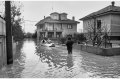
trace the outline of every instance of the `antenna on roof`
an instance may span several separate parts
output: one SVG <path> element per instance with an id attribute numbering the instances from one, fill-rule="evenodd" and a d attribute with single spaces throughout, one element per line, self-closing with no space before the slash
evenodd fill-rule
<path id="1" fill-rule="evenodd" d="M 53 5 L 52 7 L 52 13 L 53 11 Z"/>
<path id="2" fill-rule="evenodd" d="M 53 2 L 52 4 L 52 13 L 54 11 Z"/>

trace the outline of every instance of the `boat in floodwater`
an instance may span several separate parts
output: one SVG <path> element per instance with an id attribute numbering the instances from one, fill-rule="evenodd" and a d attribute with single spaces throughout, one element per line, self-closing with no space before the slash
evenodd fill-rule
<path id="1" fill-rule="evenodd" d="M 41 46 L 54 47 L 55 47 L 55 44 L 50 40 L 42 40 L 40 43 Z"/>

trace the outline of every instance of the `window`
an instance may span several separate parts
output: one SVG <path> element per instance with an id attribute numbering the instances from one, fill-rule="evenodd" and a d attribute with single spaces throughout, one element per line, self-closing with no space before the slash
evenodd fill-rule
<path id="1" fill-rule="evenodd" d="M 62 23 L 61 25 L 61 30 L 62 28 Z"/>
<path id="2" fill-rule="evenodd" d="M 97 29 L 101 29 L 101 20 L 97 20 Z"/>
<path id="3" fill-rule="evenodd" d="M 68 29 L 72 29 L 72 25 L 70 24 L 68 24 Z"/>
<path id="4" fill-rule="evenodd" d="M 72 35 L 70 34 L 68 35 L 66 36 L 68 37 L 72 37 Z"/>

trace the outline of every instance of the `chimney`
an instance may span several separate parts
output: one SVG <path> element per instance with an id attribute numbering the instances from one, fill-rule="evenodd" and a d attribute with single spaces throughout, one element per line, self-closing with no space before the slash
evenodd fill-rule
<path id="1" fill-rule="evenodd" d="M 45 20 L 45 15 L 44 18 Z"/>
<path id="2" fill-rule="evenodd" d="M 72 18 L 73 22 L 75 19 L 74 15 Z"/>
<path id="3" fill-rule="evenodd" d="M 113 7 L 115 4 L 115 2 L 113 1 L 111 3 Z"/>

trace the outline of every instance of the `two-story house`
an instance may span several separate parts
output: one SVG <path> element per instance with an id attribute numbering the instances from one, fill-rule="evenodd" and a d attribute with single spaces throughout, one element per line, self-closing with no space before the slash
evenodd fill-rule
<path id="1" fill-rule="evenodd" d="M 51 15 L 47 17 L 43 17 L 45 18 L 41 20 L 34 26 L 37 26 L 37 38 L 41 38 L 45 37 L 52 38 L 65 37 L 67 35 L 72 35 L 73 37 L 74 33 L 77 33 L 77 24 L 80 22 L 76 21 L 75 20 L 74 16 L 72 19 L 68 19 L 67 17 L 67 13 L 60 13 L 54 12 L 50 14 Z"/>
<path id="2" fill-rule="evenodd" d="M 109 36 L 111 39 L 120 40 L 120 7 L 119 6 L 115 6 L 115 2 L 113 0 L 112 4 L 98 11 L 92 13 L 80 19 L 81 20 L 83 21 L 83 32 L 86 33 L 88 32 L 88 29 L 90 29 L 90 26 L 95 26 L 96 29 L 104 28 L 108 30 L 105 31 L 109 32 Z"/>

